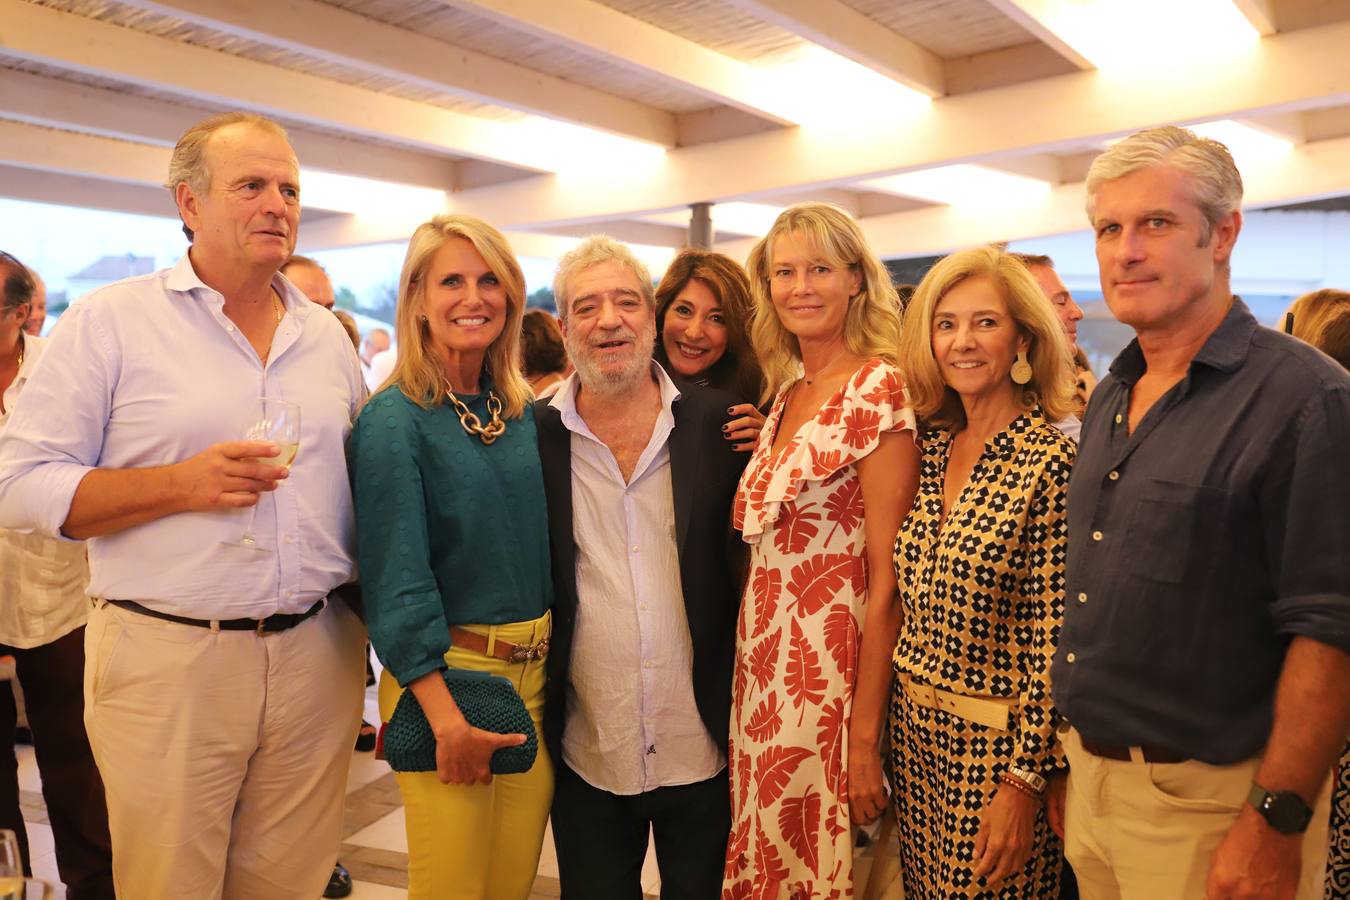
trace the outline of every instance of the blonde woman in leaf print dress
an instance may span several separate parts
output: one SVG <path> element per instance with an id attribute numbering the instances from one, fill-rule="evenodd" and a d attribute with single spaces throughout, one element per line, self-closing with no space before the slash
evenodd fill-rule
<path id="1" fill-rule="evenodd" d="M 853 896 L 853 829 L 880 815 L 886 804 L 879 746 L 899 613 L 890 560 L 891 542 L 916 489 L 918 453 L 914 440 L 915 421 L 894 359 L 899 333 L 897 297 L 887 274 L 846 212 L 825 204 L 803 204 L 784 211 L 750 256 L 748 265 L 755 302 L 751 338 L 769 385 L 780 388 L 736 496 L 733 521 L 752 550 L 750 575 L 738 622 L 729 759 L 733 822 L 724 878 L 723 900 L 839 898 Z"/>

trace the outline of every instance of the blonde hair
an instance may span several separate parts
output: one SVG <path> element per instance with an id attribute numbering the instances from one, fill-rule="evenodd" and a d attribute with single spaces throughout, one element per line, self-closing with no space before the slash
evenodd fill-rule
<path id="1" fill-rule="evenodd" d="M 1333 289 L 1323 289 L 1299 296 L 1288 311 L 1293 315 L 1293 336 L 1317 348 L 1338 361 L 1344 367 L 1350 369 L 1350 333 L 1346 326 L 1350 321 L 1350 292 Z"/>
<path id="2" fill-rule="evenodd" d="M 206 158 L 206 147 L 211 137 L 219 130 L 238 124 L 247 124 L 279 136 L 289 144 L 289 137 L 283 126 L 271 119 L 256 113 L 234 111 L 211 116 L 192 125 L 178 139 L 171 156 L 168 173 L 164 185 L 175 198 L 179 183 L 186 183 L 195 196 L 202 197 L 209 191 L 211 178 Z M 182 229 L 190 241 L 194 238 L 192 230 L 183 222 Z"/>
<path id="3" fill-rule="evenodd" d="M 796 376 L 801 359 L 797 338 L 782 325 L 773 306 L 770 284 L 773 242 L 780 237 L 795 233 L 830 264 L 860 274 L 860 292 L 850 299 L 844 325 L 844 339 L 847 349 L 856 356 L 897 362 L 900 333 L 899 299 L 888 271 L 872 251 L 857 222 L 842 209 L 829 203 L 810 202 L 794 205 L 781 212 L 766 235 L 751 249 L 746 267 L 749 276 L 753 305 L 749 336 L 765 380 L 763 402 Z"/>
<path id="4" fill-rule="evenodd" d="M 1205 226 L 1201 235 L 1201 246 L 1208 244 L 1212 230 L 1224 217 L 1240 209 L 1243 193 L 1241 176 L 1227 147 L 1218 141 L 1202 137 L 1187 129 L 1169 125 L 1138 132 L 1112 146 L 1093 161 L 1086 180 L 1086 211 L 1091 222 L 1094 212 L 1095 193 L 1102 183 L 1116 180 L 1143 169 L 1159 166 L 1171 166 L 1185 173 L 1194 199 L 1204 218 Z"/>
<path id="5" fill-rule="evenodd" d="M 486 222 L 464 215 L 438 215 L 419 226 L 411 237 L 400 276 L 395 321 L 398 350 L 394 368 L 380 389 L 396 384 L 406 397 L 425 409 L 444 403 L 451 384 L 430 344 L 430 332 L 423 323 L 427 272 L 435 255 L 449 240 L 464 239 L 471 243 L 503 287 L 506 298 L 506 321 L 501 333 L 486 350 L 484 367 L 508 417 L 519 418 L 533 396 L 518 367 L 525 294 L 524 275 L 505 236 Z"/>
<path id="6" fill-rule="evenodd" d="M 653 283 L 648 267 L 635 257 L 627 246 L 604 234 L 596 234 L 587 237 L 560 258 L 553 285 L 556 305 L 561 319 L 565 322 L 568 318 L 571 299 L 570 281 L 581 273 L 595 266 L 612 261 L 630 270 L 637 278 L 642 296 L 649 308 L 655 308 L 655 295 Z"/>
<path id="7" fill-rule="evenodd" d="M 1003 298 L 1020 335 L 1028 338 L 1028 360 L 1032 369 L 1031 380 L 1021 388 L 1020 402 L 1027 410 L 1039 404 L 1048 422 L 1063 421 L 1074 409 L 1075 372 L 1067 340 L 1053 308 L 1026 267 L 1012 255 L 993 247 L 978 247 L 956 252 L 940 260 L 923 278 L 906 313 L 901 339 L 901 369 L 904 373 L 915 413 L 930 425 L 958 429 L 965 426 L 965 413 L 959 395 L 945 383 L 932 346 L 933 320 L 937 305 L 953 288 L 969 278 L 986 277 L 992 281 Z"/>

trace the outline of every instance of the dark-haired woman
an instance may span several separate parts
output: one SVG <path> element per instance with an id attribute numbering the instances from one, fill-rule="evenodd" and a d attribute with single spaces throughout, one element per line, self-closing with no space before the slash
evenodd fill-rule
<path id="1" fill-rule="evenodd" d="M 735 450 L 752 451 L 765 417 L 754 405 L 763 392 L 763 376 L 747 335 L 751 310 L 750 285 L 744 269 L 728 256 L 708 250 L 685 249 L 671 262 L 656 290 L 658 339 L 653 356 L 672 376 L 727 391 L 748 401 L 730 408 L 731 419 L 724 430 L 728 440 L 735 441 Z"/>

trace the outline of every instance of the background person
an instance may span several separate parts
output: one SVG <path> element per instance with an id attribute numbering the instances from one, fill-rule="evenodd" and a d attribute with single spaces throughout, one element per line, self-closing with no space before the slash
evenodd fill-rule
<path id="1" fill-rule="evenodd" d="M 669 265 L 656 289 L 657 339 L 654 357 L 672 376 L 730 392 L 744 401 L 729 408 L 726 436 L 740 451 L 753 451 L 764 417 L 754 404 L 764 392 L 763 378 L 747 335 L 752 306 L 749 283 L 742 266 L 723 254 L 693 248 L 682 250 Z"/>
<path id="2" fill-rule="evenodd" d="M 1171 125 L 1136 133 L 1096 158 L 1085 183 L 1103 291 L 1112 314 L 1137 333 L 1096 389 L 1084 423 L 1070 491 L 1068 608 L 1051 675 L 1056 704 L 1072 725 L 1061 738 L 1070 764 L 1066 806 L 1066 850 L 1084 896 L 1320 898 L 1325 857 L 1331 770 L 1350 730 L 1350 526 L 1345 446 L 1350 445 L 1350 376 L 1325 356 L 1259 324 L 1230 287 L 1230 262 L 1241 227 L 1242 179 L 1225 146 Z"/>
<path id="3" fill-rule="evenodd" d="M 22 688 L 60 874 L 70 900 L 113 900 L 110 840 L 104 791 L 83 723 L 84 632 L 90 603 L 85 595 L 89 575 L 83 543 L 0 529 L 0 655 L 13 655 Z M 10 255 L 0 251 L 0 433 L 48 343 L 24 330 L 35 285 L 30 272 Z M 7 683 L 0 691 L 0 827 L 16 832 L 24 871 L 31 873 L 29 841 L 21 810 L 17 759 L 13 751 L 17 718 L 15 696 Z"/>
<path id="4" fill-rule="evenodd" d="M 523 374 L 536 397 L 551 396 L 566 375 L 570 365 L 562 333 L 556 319 L 549 313 L 540 309 L 526 310 L 523 320 L 521 340 L 522 349 L 521 362 Z"/>
<path id="5" fill-rule="evenodd" d="M 34 291 L 30 302 L 28 317 L 24 324 L 24 332 L 34 337 L 40 337 L 45 323 L 47 304 L 47 293 L 45 283 L 34 269 L 27 270 L 34 281 Z"/>
<path id="6" fill-rule="evenodd" d="M 466 216 L 437 216 L 414 231 L 400 276 L 396 326 L 400 353 L 388 386 L 367 403 L 348 442 L 362 585 L 371 640 L 384 666 L 379 689 L 381 717 L 387 722 L 404 690 L 412 690 L 436 736 L 436 772 L 396 772 L 406 812 L 411 900 L 525 900 L 535 879 L 553 785 L 553 767 L 542 745 L 529 772 L 493 777 L 488 764 L 495 749 L 521 744 L 526 736 L 498 734 L 470 727 L 447 688 L 441 672 L 448 667 L 490 672 L 508 678 L 541 730 L 546 666 L 541 654 L 524 661 L 509 661 L 515 648 L 547 649 L 552 601 L 547 521 L 529 389 L 517 368 L 524 297 L 524 277 L 506 239 L 487 223 Z"/>
<path id="7" fill-rule="evenodd" d="M 281 273 L 312 302 L 331 311 L 336 303 L 332 284 L 324 268 L 314 259 L 294 253 L 281 268 Z"/>
<path id="8" fill-rule="evenodd" d="M 1078 324 L 1085 315 L 1055 270 L 1053 260 L 1047 255 L 1015 253 L 1009 254 L 1026 267 L 1043 293 L 1050 301 L 1054 312 L 1063 330 L 1074 365 L 1076 407 L 1071 414 L 1055 424 L 1067 435 L 1076 440 L 1081 428 L 1081 418 L 1095 381 L 1085 356 L 1077 342 Z"/>
<path id="9" fill-rule="evenodd" d="M 389 332 L 382 328 L 372 328 L 365 336 L 361 343 L 359 354 L 362 367 L 363 375 L 370 391 L 378 390 L 387 374 L 386 370 L 376 381 L 377 375 L 372 369 L 375 357 L 391 349 Z M 390 357 L 390 370 L 392 370 L 393 357 Z"/>
<path id="10" fill-rule="evenodd" d="M 900 612 L 889 559 L 896 532 L 912 498 L 918 476 L 914 417 L 894 358 L 899 336 L 898 306 L 888 273 L 867 245 L 858 224 L 838 207 L 812 202 L 787 208 L 749 255 L 748 270 L 756 308 L 751 333 L 753 347 L 776 397 L 737 492 L 734 523 L 751 549 L 750 578 L 740 606 L 731 725 L 733 831 L 726 855 L 724 894 L 789 897 L 818 892 L 852 894 L 853 828 L 877 819 L 887 804 L 879 747 Z"/>
<path id="11" fill-rule="evenodd" d="M 926 274 L 907 313 L 900 345 L 916 413 L 934 429 L 924 435 L 922 472 L 917 498 L 894 544 L 905 620 L 895 652 L 891 718 L 891 782 L 897 807 L 905 890 L 908 897 L 1056 897 L 1063 855 L 1045 814 L 1042 793 L 1064 763 L 1054 735 L 1058 718 L 1050 699 L 1049 668 L 1063 618 L 1068 485 L 1075 445 L 1054 425 L 1071 408 L 1072 372 L 1068 348 L 1053 308 L 1019 261 L 993 247 L 954 252 Z"/>

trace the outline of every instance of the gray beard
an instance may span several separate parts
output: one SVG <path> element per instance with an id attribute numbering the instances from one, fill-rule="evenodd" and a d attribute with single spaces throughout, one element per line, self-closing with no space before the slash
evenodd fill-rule
<path id="1" fill-rule="evenodd" d="M 599 396 L 616 397 L 631 393 L 649 374 L 655 342 L 655 324 L 653 320 L 644 333 L 638 336 L 634 347 L 644 352 L 636 353 L 631 364 L 616 372 L 605 372 L 592 364 L 586 354 L 588 346 L 574 343 L 570 338 L 565 339 L 565 345 L 579 379 L 584 389 Z"/>

